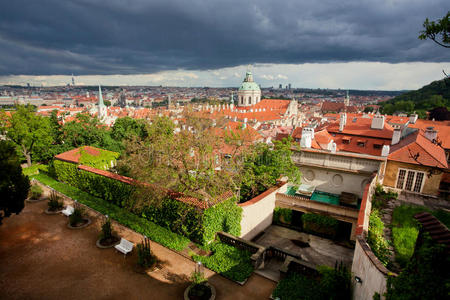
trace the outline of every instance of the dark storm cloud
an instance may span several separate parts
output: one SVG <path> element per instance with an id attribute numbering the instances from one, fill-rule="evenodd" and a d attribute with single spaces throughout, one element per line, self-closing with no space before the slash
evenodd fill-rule
<path id="1" fill-rule="evenodd" d="M 423 21 L 427 16 L 433 19 L 442 17 L 446 13 L 447 1 L 321 1 L 317 3 L 296 0 L 282 1 L 205 1 L 91 0 L 13 0 L 0 3 L 0 75 L 25 74 L 116 74 L 149 73 L 162 70 L 181 69 L 211 69 L 253 63 L 290 63 L 352 61 L 375 61 L 390 62 L 427 61 L 441 62 L 450 60 L 448 51 L 428 41 L 419 41 L 417 37 Z"/>

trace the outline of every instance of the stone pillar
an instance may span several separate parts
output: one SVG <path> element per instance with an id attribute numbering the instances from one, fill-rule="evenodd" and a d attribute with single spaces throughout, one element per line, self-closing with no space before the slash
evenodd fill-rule
<path id="1" fill-rule="evenodd" d="M 350 240 L 355 241 L 356 239 L 356 231 L 357 223 L 356 221 L 352 223 L 351 233 L 350 236 Z"/>

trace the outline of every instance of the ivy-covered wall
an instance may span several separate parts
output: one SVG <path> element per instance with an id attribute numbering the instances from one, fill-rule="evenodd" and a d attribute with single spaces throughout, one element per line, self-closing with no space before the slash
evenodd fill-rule
<path id="1" fill-rule="evenodd" d="M 78 181 L 76 186 L 92 195 L 106 200 L 119 206 L 123 207 L 133 191 L 133 186 L 111 178 L 92 173 L 88 171 L 82 170 L 78 170 Z"/>
<path id="2" fill-rule="evenodd" d="M 236 236 L 240 235 L 240 223 L 242 215 L 242 209 L 236 204 L 236 200 L 234 197 L 217 204 L 203 211 L 198 208 L 173 199 L 166 199 L 162 201 L 160 205 L 150 206 L 146 207 L 142 212 L 143 217 L 161 226 L 169 229 L 173 232 L 183 235 L 198 243 L 205 245 L 214 240 L 217 231 L 222 231 L 227 232 Z"/>
<path id="3" fill-rule="evenodd" d="M 115 161 L 120 157 L 120 153 L 96 148 L 101 153 L 98 155 L 92 155 L 85 151 L 83 147 L 80 150 L 80 158 L 79 160 L 80 164 L 93 167 L 98 169 L 107 170 L 113 166 L 110 164 L 115 164 Z"/>
<path id="4" fill-rule="evenodd" d="M 213 240 L 214 240 L 216 232 L 223 231 L 231 234 L 236 236 L 240 236 L 241 228 L 242 208 L 237 205 L 237 201 L 233 196 L 232 198 L 217 204 L 205 210 L 203 216 L 204 231 L 203 236 L 203 243 L 208 243 Z"/>
<path id="5" fill-rule="evenodd" d="M 142 217 L 161 226 L 169 229 L 173 232 L 183 235 L 196 242 L 203 243 L 202 239 L 203 231 L 203 215 L 201 210 L 194 206 L 188 205 L 182 202 L 170 198 L 166 198 L 158 205 L 149 205 L 142 210 Z"/>
<path id="6" fill-rule="evenodd" d="M 77 186 L 78 182 L 78 166 L 75 164 L 62 161 L 55 159 L 53 162 L 54 169 L 58 180 L 69 184 L 73 186 Z"/>
<path id="7" fill-rule="evenodd" d="M 91 194 L 91 195 L 102 198 L 110 202 L 120 206 L 124 206 L 125 202 L 130 196 L 133 190 L 132 186 L 114 179 L 109 178 L 83 170 L 80 170 L 76 164 L 58 160 L 54 160 L 54 167 L 58 180 L 69 184 Z"/>
<path id="8" fill-rule="evenodd" d="M 327 216 L 316 214 L 310 213 L 306 213 L 302 215 L 303 227 L 304 231 L 315 234 L 331 238 L 334 238 L 337 234 L 339 222 L 335 219 Z"/>
<path id="9" fill-rule="evenodd" d="M 170 198 L 165 199 L 158 205 L 150 205 L 136 213 L 141 215 L 148 220 L 201 244 L 206 244 L 214 240 L 216 232 L 221 231 L 227 232 L 234 235 L 239 236 L 241 229 L 242 208 L 238 206 L 234 197 L 203 210 L 196 207 Z M 104 199 L 123 208 L 133 191 L 133 186 L 114 179 L 79 169 L 76 164 L 55 160 L 54 163 L 55 171 L 58 179 L 82 190 L 94 196 Z"/>

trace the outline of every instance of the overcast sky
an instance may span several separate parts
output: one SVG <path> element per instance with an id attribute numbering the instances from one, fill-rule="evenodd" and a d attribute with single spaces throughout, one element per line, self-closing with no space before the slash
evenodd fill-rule
<path id="1" fill-rule="evenodd" d="M 78 84 L 155 84 L 185 86 L 236 86 L 242 80 L 247 65 L 251 64 L 256 80 L 263 86 L 292 83 L 296 87 L 383 89 L 414 89 L 442 77 L 442 69 L 450 70 L 450 51 L 430 41 L 417 40 L 424 20 L 442 18 L 450 8 L 449 0 L 351 0 L 310 1 L 298 0 L 258 0 L 252 1 L 200 0 L 14 0 L 0 2 L 0 84 L 26 83 L 50 85 L 67 83 L 73 72 Z"/>

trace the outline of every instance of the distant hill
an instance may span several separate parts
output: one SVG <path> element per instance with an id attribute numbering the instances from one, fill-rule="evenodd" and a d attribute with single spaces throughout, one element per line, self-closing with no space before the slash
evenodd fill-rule
<path id="1" fill-rule="evenodd" d="M 446 78 L 441 80 L 435 81 L 417 90 L 407 92 L 397 96 L 392 99 L 381 104 L 383 113 L 389 114 L 402 112 L 403 113 L 411 113 L 415 110 L 421 118 L 426 118 L 426 111 L 430 111 L 438 107 L 445 107 L 450 110 L 450 78 Z"/>

